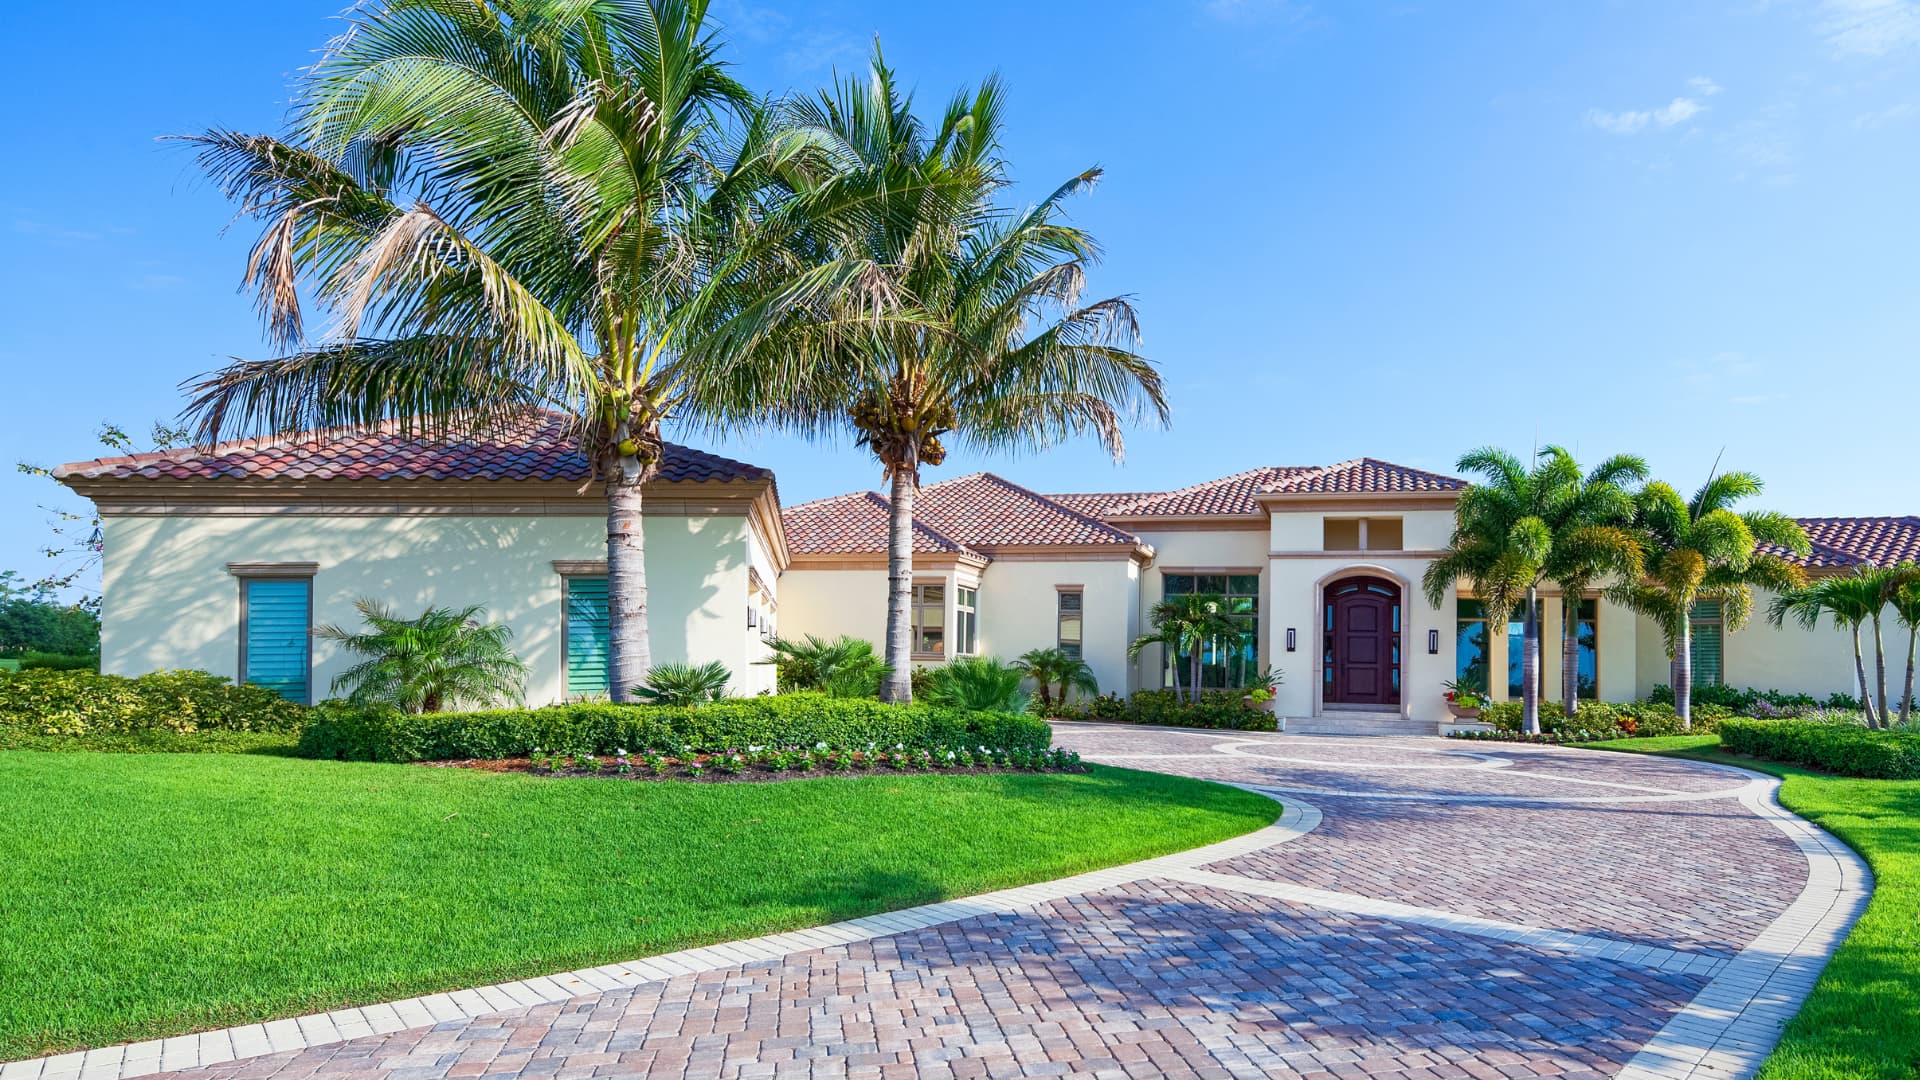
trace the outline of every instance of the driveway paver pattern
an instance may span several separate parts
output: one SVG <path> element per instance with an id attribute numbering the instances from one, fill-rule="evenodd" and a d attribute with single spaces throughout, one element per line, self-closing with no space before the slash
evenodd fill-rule
<path id="1" fill-rule="evenodd" d="M 440 1023 L 404 1026 L 419 1001 L 394 1004 L 375 1033 L 183 1069 L 168 1057 L 166 1077 L 436 1080 L 445 1077 L 770 1077 L 1269 1076 L 1318 1080 L 1749 1075 L 1865 894 L 1840 854 L 1766 802 L 1766 786 L 1741 773 L 1681 762 L 1425 739 L 1387 741 L 1060 725 L 1059 739 L 1092 760 L 1223 780 L 1269 791 L 1288 804 L 1293 831 L 1105 872 L 1080 891 L 901 929 L 734 964 L 508 1008 L 516 993 L 539 997 L 539 981 L 489 989 Z M 85 1054 L 0 1069 L 0 1080 L 78 1080 L 142 1073 Z M 1776 968 L 1790 973 L 1787 991 L 1769 982 Z"/>

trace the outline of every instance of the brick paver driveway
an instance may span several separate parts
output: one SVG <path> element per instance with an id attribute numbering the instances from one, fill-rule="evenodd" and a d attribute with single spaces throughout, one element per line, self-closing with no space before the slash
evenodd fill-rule
<path id="1" fill-rule="evenodd" d="M 1280 827 L 1208 850 L 1088 877 L 1047 894 L 1018 890 L 983 908 L 936 908 L 912 920 L 799 940 L 792 934 L 743 952 L 597 969 L 603 988 L 535 982 L 468 999 L 448 995 L 172 1042 L 182 1056 L 107 1066 L 86 1057 L 86 1075 L 120 1075 L 291 1045 L 298 1048 L 170 1074 L 185 1077 L 574 1077 L 624 1075 L 759 1077 L 1261 1076 L 1335 1078 L 1738 1076 L 1751 1072 L 1865 896 L 1859 869 L 1828 839 L 1774 807 L 1767 784 L 1733 771 L 1669 760 L 1437 739 L 1366 740 L 1061 725 L 1060 740 L 1095 761 L 1228 781 L 1271 792 L 1289 807 Z"/>

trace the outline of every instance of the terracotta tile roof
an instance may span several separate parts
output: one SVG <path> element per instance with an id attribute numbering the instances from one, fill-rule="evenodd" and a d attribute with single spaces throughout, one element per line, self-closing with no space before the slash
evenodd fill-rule
<path id="1" fill-rule="evenodd" d="M 1370 458 L 1361 458 L 1278 478 L 1261 490 L 1265 494 L 1377 494 L 1442 493 L 1462 490 L 1468 486 L 1467 481 Z"/>
<path id="2" fill-rule="evenodd" d="M 1119 507 L 1151 498 L 1160 493 L 1152 492 L 1085 492 L 1081 493 L 1047 493 L 1044 498 L 1079 513 L 1095 517 L 1101 517 Z"/>
<path id="3" fill-rule="evenodd" d="M 1111 507 L 1107 511 L 1108 516 L 1163 516 L 1252 515 L 1260 511 L 1254 497 L 1268 485 L 1291 476 L 1314 471 L 1314 467 L 1263 467 L 1171 491 L 1147 495 L 1135 502 Z"/>
<path id="4" fill-rule="evenodd" d="M 1864 565 L 1888 566 L 1903 560 L 1920 561 L 1920 516 L 1850 517 L 1797 519 L 1813 544 L 1811 553 L 1803 558 L 1771 545 L 1763 545 L 1762 549 L 1809 568 L 1842 568 Z"/>
<path id="5" fill-rule="evenodd" d="M 916 517 L 923 518 L 941 532 L 975 548 L 1017 545 L 1114 545 L 1132 547 L 1140 542 L 1135 536 L 993 474 L 982 472 L 922 487 L 915 501 Z"/>
<path id="6" fill-rule="evenodd" d="M 1106 545 L 1129 548 L 1139 545 L 1139 538 L 1073 508 L 989 473 L 977 473 L 922 487 L 915 499 L 915 552 L 969 552 L 988 556 L 998 547 L 1048 545 Z M 888 498 L 868 491 L 799 505 L 786 509 L 782 521 L 791 549 L 797 553 L 876 553 L 886 551 Z"/>
<path id="7" fill-rule="evenodd" d="M 261 480 L 364 480 L 585 481 L 592 475 L 588 462 L 569 433 L 567 421 L 557 414 L 537 413 L 486 436 L 439 438 L 400 434 L 391 423 L 369 432 L 308 432 L 289 436 L 222 443 L 206 450 L 186 449 L 70 463 L 53 471 L 58 479 Z M 672 443 L 666 445 L 660 477 L 663 482 L 740 482 L 772 480 L 770 470 Z"/>
<path id="8" fill-rule="evenodd" d="M 782 516 L 782 526 L 790 551 L 796 554 L 882 553 L 888 549 L 888 499 L 874 492 L 861 492 L 785 507 Z M 913 549 L 917 554 L 980 554 L 933 529 L 916 515 Z"/>

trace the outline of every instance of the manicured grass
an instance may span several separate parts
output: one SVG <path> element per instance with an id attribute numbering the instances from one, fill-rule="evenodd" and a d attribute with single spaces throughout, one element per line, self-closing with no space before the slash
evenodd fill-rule
<path id="1" fill-rule="evenodd" d="M 701 785 L 558 779 L 414 766 L 321 762 L 257 755 L 0 753 L 0 861 L 5 918 L 0 920 L 0 1060 L 309 1012 L 569 969 L 815 924 L 1081 872 L 1218 841 L 1271 823 L 1274 801 L 1232 788 L 1172 776 L 1096 767 L 1090 774 L 892 775 Z"/>
<path id="2" fill-rule="evenodd" d="M 1718 736 L 1707 735 L 1589 744 L 1594 749 L 1654 753 L 1738 765 L 1784 778 L 1779 799 L 1785 807 L 1833 833 L 1865 857 L 1875 874 L 1875 889 L 1867 910 L 1828 965 L 1819 983 L 1760 1074 L 1760 1080 L 1906 1080 L 1920 1076 L 1920 781 L 1851 779 L 1734 755 L 1718 750 Z"/>

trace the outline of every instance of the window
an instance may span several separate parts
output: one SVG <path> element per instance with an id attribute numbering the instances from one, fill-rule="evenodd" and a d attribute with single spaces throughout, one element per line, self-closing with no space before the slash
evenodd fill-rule
<path id="1" fill-rule="evenodd" d="M 241 578 L 242 599 L 240 668 L 242 681 L 271 689 L 289 700 L 301 703 L 310 702 L 311 664 L 311 578 L 304 577 Z"/>
<path id="2" fill-rule="evenodd" d="M 1323 549 L 1329 551 L 1392 551 L 1404 549 L 1403 519 L 1396 517 L 1384 518 L 1323 518 Z"/>
<path id="3" fill-rule="evenodd" d="M 1082 657 L 1083 639 L 1083 591 L 1077 590 L 1062 590 L 1057 593 L 1057 646 L 1060 651 L 1071 657 L 1078 659 Z"/>
<path id="4" fill-rule="evenodd" d="M 1598 700 L 1597 689 L 1597 600 L 1590 598 L 1579 601 L 1577 619 L 1577 648 L 1576 669 L 1578 698 L 1586 700 Z"/>
<path id="5" fill-rule="evenodd" d="M 1723 683 L 1723 617 L 1721 607 L 1718 601 L 1699 601 L 1693 605 L 1690 612 L 1692 680 L 1694 686 L 1717 686 Z"/>
<path id="6" fill-rule="evenodd" d="M 1515 700 L 1522 698 L 1524 691 L 1524 635 L 1525 601 L 1521 600 L 1509 617 L 1508 626 L 1508 697 Z M 1536 600 L 1535 615 L 1537 625 L 1542 613 L 1543 601 Z"/>
<path id="7" fill-rule="evenodd" d="M 610 694 L 610 618 L 606 577 L 568 576 L 563 579 L 565 693 L 570 698 L 604 696 Z"/>
<path id="8" fill-rule="evenodd" d="M 1456 682 L 1458 686 L 1484 694 L 1490 693 L 1490 641 L 1484 606 L 1477 600 L 1461 598 L 1456 603 Z"/>
<path id="9" fill-rule="evenodd" d="M 1201 688 L 1244 688 L 1256 674 L 1259 574 L 1162 574 L 1163 595 L 1167 597 L 1198 594 L 1214 594 L 1223 597 L 1225 611 L 1244 628 L 1239 641 L 1213 640 L 1201 648 Z M 1191 677 L 1188 654 L 1167 657 L 1165 684 L 1186 686 Z"/>
<path id="10" fill-rule="evenodd" d="M 929 658 L 940 658 L 946 656 L 945 613 L 945 584 L 914 585 L 912 595 L 912 620 L 913 636 L 912 651 L 914 655 Z"/>
<path id="11" fill-rule="evenodd" d="M 956 587 L 956 636 L 955 649 L 957 654 L 972 655 L 977 652 L 977 590 L 972 588 Z"/>

